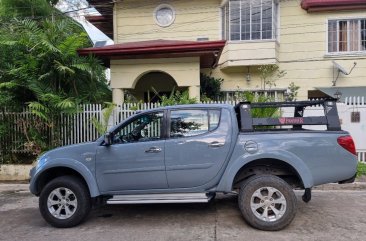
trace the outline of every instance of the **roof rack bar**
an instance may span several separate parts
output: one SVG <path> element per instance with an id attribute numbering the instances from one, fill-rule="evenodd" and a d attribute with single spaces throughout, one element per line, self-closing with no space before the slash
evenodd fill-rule
<path id="1" fill-rule="evenodd" d="M 249 103 L 251 102 L 241 102 L 235 106 L 235 109 L 240 127 L 241 131 L 254 131 L 256 126 L 282 126 L 289 125 L 293 126 L 293 129 L 301 129 L 303 125 L 326 125 L 328 130 L 341 130 L 341 127 L 338 115 L 336 99 L 323 99 L 325 100 L 305 101 L 283 102 Z M 266 118 L 252 118 L 251 113 L 251 108 L 280 108 L 283 107 L 294 107 L 294 117 L 284 117 L 274 118 L 270 117 Z M 324 110 L 324 116 L 320 116 L 304 117 L 304 111 L 306 107 L 311 107 L 314 106 L 321 106 Z"/>

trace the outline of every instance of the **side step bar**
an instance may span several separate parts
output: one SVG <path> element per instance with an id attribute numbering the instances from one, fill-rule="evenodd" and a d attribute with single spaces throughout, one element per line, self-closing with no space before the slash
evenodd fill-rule
<path id="1" fill-rule="evenodd" d="M 170 203 L 206 203 L 210 201 L 213 196 L 212 194 L 200 193 L 174 193 L 170 194 L 158 194 L 124 195 L 116 195 L 111 198 L 107 200 L 107 204 L 139 204 Z"/>

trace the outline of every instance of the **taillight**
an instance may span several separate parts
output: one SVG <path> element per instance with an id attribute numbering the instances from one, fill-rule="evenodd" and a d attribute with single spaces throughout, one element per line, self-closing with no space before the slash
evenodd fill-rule
<path id="1" fill-rule="evenodd" d="M 351 136 L 342 136 L 337 139 L 338 144 L 348 151 L 355 155 L 356 155 L 356 150 L 354 142 Z"/>

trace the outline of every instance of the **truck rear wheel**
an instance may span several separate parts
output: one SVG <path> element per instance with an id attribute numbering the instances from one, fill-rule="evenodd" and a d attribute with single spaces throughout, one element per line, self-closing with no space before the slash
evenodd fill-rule
<path id="1" fill-rule="evenodd" d="M 43 189 L 39 198 L 39 206 L 41 214 L 46 221 L 53 226 L 59 228 L 67 228 L 75 226 L 82 222 L 89 214 L 91 207 L 91 199 L 87 188 L 80 179 L 72 176 L 61 176 L 63 177 L 58 177 L 49 182 Z"/>
<path id="2" fill-rule="evenodd" d="M 268 231 L 273 231 L 280 230 L 289 225 L 295 216 L 297 204 L 297 199 L 290 185 L 289 185 L 282 179 L 276 176 L 270 175 L 256 175 L 243 182 L 240 189 L 238 201 L 239 207 L 246 222 L 257 229 Z"/>

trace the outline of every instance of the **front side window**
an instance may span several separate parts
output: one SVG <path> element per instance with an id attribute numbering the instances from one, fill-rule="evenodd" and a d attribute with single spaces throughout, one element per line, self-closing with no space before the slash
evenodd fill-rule
<path id="1" fill-rule="evenodd" d="M 157 112 L 155 113 L 151 113 L 142 115 L 137 118 L 121 128 L 118 132 L 114 134 L 113 139 L 113 144 L 119 144 L 135 142 L 140 142 L 153 141 L 161 139 L 162 135 L 161 130 L 162 130 L 163 116 L 163 112 Z"/>
<path id="2" fill-rule="evenodd" d="M 355 52 L 366 51 L 366 19 L 353 19 L 349 20 L 328 20 L 328 53 L 347 52 Z"/>
<path id="3" fill-rule="evenodd" d="M 177 110 L 175 111 L 171 111 L 170 121 L 170 137 L 174 138 L 195 136 L 206 133 L 213 130 L 217 128 L 219 124 L 220 114 L 220 110 Z"/>
<path id="4" fill-rule="evenodd" d="M 277 17 L 277 4 L 275 0 L 229 0 L 228 4 L 223 8 L 224 38 L 228 40 L 253 40 L 276 39 Z"/>

